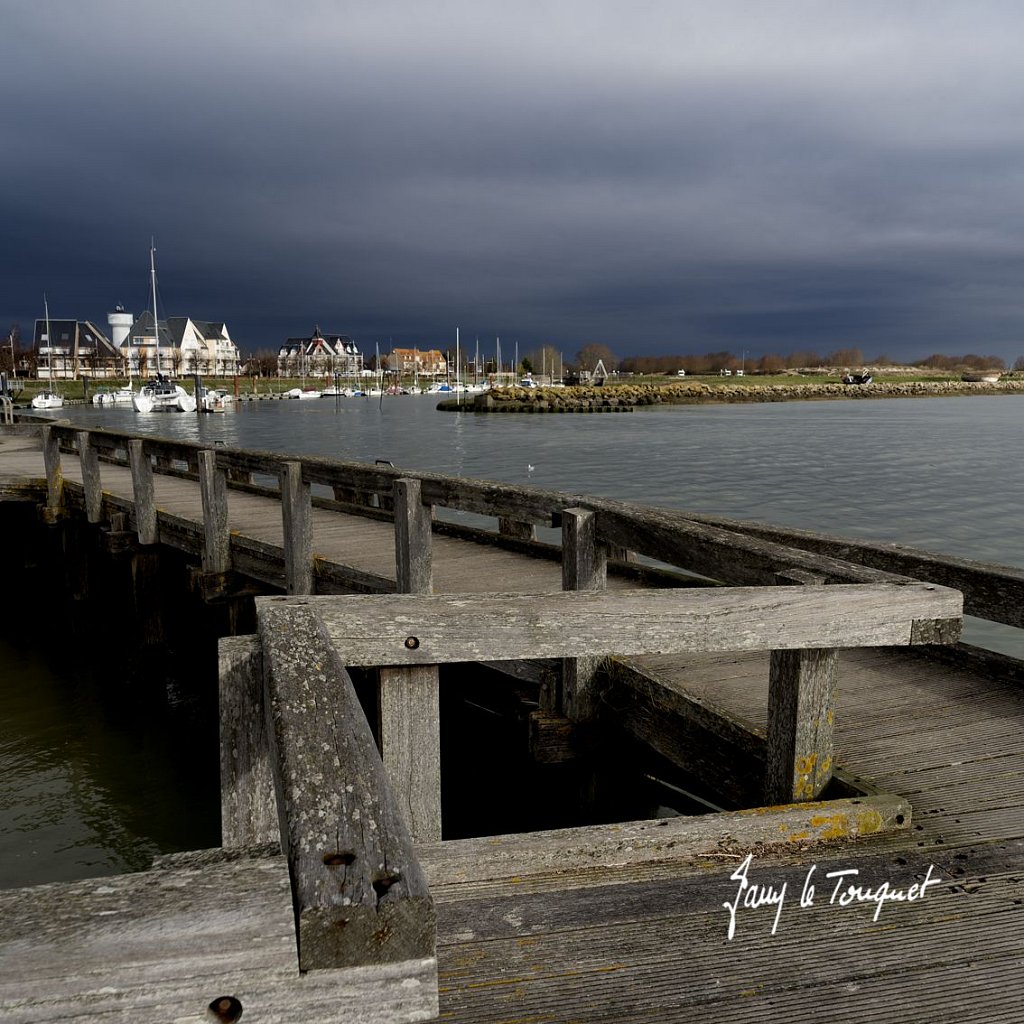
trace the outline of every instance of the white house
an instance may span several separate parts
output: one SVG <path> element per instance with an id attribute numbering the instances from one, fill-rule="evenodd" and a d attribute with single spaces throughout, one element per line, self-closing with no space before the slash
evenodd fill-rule
<path id="1" fill-rule="evenodd" d="M 143 376 L 159 372 L 171 375 L 198 373 L 215 376 L 231 376 L 238 372 L 238 347 L 231 339 L 225 323 L 196 320 L 189 317 L 172 317 L 159 321 L 159 351 L 157 347 L 152 312 L 146 311 L 136 318 L 121 345 L 122 358 L 130 362 L 132 374 Z"/>
<path id="2" fill-rule="evenodd" d="M 281 346 L 278 356 L 278 377 L 293 377 L 305 374 L 314 375 L 340 374 L 346 376 L 356 376 L 363 370 L 363 358 L 356 345 L 350 337 L 342 335 L 324 335 L 317 325 L 309 338 L 290 338 Z"/>

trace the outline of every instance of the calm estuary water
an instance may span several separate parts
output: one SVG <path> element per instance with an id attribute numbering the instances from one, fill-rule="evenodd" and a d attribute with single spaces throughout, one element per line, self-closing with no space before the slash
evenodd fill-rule
<path id="1" fill-rule="evenodd" d="M 352 400 L 240 402 L 224 416 L 138 415 L 128 410 L 73 407 L 60 413 L 76 422 L 200 441 L 367 461 L 387 458 L 393 465 L 574 491 L 906 544 L 1002 564 L 1024 566 L 1024 479 L 1018 454 L 1024 434 L 1024 403 L 1012 396 L 656 408 L 625 415 L 480 416 L 439 413 L 431 396 Z M 178 731 L 190 729 L 188 708 L 135 712 L 106 702 L 91 681 L 77 677 L 70 663 L 10 634 L 5 638 L 0 761 L 0 886 L 22 885 L 141 867 L 153 852 L 217 844 L 216 801 L 183 763 Z M 970 623 L 968 639 L 1024 658 L 1024 643 L 1015 633 Z"/>

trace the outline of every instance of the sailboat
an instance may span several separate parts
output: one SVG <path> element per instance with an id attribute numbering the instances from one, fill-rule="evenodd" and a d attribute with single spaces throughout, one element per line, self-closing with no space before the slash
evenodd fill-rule
<path id="1" fill-rule="evenodd" d="M 196 398 L 188 393 L 179 385 L 173 384 L 161 370 L 159 324 L 157 312 L 155 261 L 155 246 L 151 245 L 151 266 L 152 310 L 156 347 L 156 375 L 152 378 L 133 395 L 132 401 L 135 411 L 142 413 L 157 411 L 171 411 L 194 412 L 196 408 Z"/>
<path id="2" fill-rule="evenodd" d="M 53 390 L 53 347 L 52 343 L 47 300 L 44 293 L 45 336 L 47 344 L 48 353 L 49 387 L 33 397 L 30 404 L 33 409 L 41 410 L 59 408 L 63 407 L 64 401 L 63 396 Z"/>

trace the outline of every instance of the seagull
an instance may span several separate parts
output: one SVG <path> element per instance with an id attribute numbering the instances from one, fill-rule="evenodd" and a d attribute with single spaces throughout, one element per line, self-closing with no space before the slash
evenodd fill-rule
<path id="1" fill-rule="evenodd" d="M 528 473 L 532 473 L 536 467 L 532 464 L 528 464 L 527 467 L 527 471 Z"/>

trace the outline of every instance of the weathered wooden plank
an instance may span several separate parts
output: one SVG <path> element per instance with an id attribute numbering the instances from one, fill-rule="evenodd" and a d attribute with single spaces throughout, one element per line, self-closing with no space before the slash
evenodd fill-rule
<path id="1" fill-rule="evenodd" d="M 432 557 L 431 510 L 422 501 L 419 481 L 412 478 L 402 478 L 394 482 L 394 516 L 396 575 L 397 586 L 400 593 L 427 594 L 432 593 Z"/>
<path id="2" fill-rule="evenodd" d="M 831 779 L 833 760 L 833 741 L 837 678 L 837 654 L 835 650 L 804 649 L 800 650 L 773 650 L 771 656 L 766 761 L 765 800 L 770 804 L 816 799 Z"/>
<path id="3" fill-rule="evenodd" d="M 312 593 L 314 576 L 312 549 L 312 513 L 309 484 L 303 481 L 301 463 L 289 461 L 281 465 L 280 478 L 286 587 L 288 595 L 307 595 Z"/>
<path id="4" fill-rule="evenodd" d="M 87 522 L 95 524 L 102 521 L 102 489 L 98 453 L 91 443 L 89 431 L 79 431 L 76 435 L 81 471 Z"/>
<path id="5" fill-rule="evenodd" d="M 580 508 L 569 508 L 562 511 L 562 589 L 566 591 L 601 591 L 607 587 L 607 548 L 596 540 L 596 517 L 594 513 Z M 555 713 L 561 712 L 572 721 L 586 721 L 594 718 L 595 702 L 594 684 L 601 658 L 580 657 L 563 659 L 561 706 L 545 708 Z"/>
<path id="6" fill-rule="evenodd" d="M 1024 626 L 1024 569 L 982 562 L 891 543 L 865 541 L 720 517 L 686 514 L 694 521 L 844 561 L 957 589 L 964 593 L 965 613 L 1014 626 Z"/>
<path id="7" fill-rule="evenodd" d="M 839 838 L 852 838 L 910 829 L 912 812 L 909 802 L 898 796 L 881 795 L 685 817 L 666 818 L 472 839 L 447 841 L 440 847 L 423 847 L 423 856 L 432 886 L 501 879 L 519 879 L 534 874 L 560 873 L 567 888 L 594 883 L 585 875 L 605 869 L 656 861 L 689 862 L 727 851 L 732 856 L 756 848 L 783 848 Z"/>
<path id="8" fill-rule="evenodd" d="M 203 570 L 207 573 L 226 573 L 230 568 L 230 536 L 228 524 L 228 505 L 226 475 L 224 470 L 217 468 L 215 452 L 204 450 L 197 453 L 197 457 L 204 532 L 203 557 Z"/>
<path id="9" fill-rule="evenodd" d="M 128 441 L 129 462 L 130 461 L 135 514 L 139 544 L 150 545 L 157 543 L 158 537 L 156 508 L 154 494 L 153 471 L 151 460 L 145 449 L 145 444 L 140 438 Z"/>
<path id="10" fill-rule="evenodd" d="M 411 837 L 388 785 L 384 768 L 350 679 L 310 609 L 305 603 L 284 599 L 264 599 L 258 605 L 268 720 L 283 848 L 289 860 L 298 937 L 300 967 L 304 970 L 424 959 L 434 956 L 435 928 L 433 904 L 414 853 Z"/>
<path id="11" fill-rule="evenodd" d="M 388 780 L 414 840 L 418 842 L 440 839 L 442 830 L 441 807 L 440 722 L 439 675 L 437 666 L 424 665 L 411 667 L 382 667 L 378 672 L 378 741 Z M 394 482 L 394 514 L 396 581 L 399 592 L 426 595 L 432 592 L 432 558 L 431 509 L 422 502 L 419 480 L 402 477 Z"/>
<path id="12" fill-rule="evenodd" d="M 54 510 L 60 509 L 63 504 L 63 475 L 60 450 L 60 433 L 54 426 L 46 425 L 42 429 L 43 452 L 45 472 L 47 485 L 47 509 Z"/>
<path id="13" fill-rule="evenodd" d="M 327 631 L 349 665 L 431 664 L 458 661 L 498 661 L 529 654 L 537 658 L 609 654 L 634 654 L 903 645 L 910 644 L 913 622 L 920 618 L 956 618 L 962 603 L 959 593 L 927 584 L 895 585 L 879 584 L 818 587 L 768 587 L 665 591 L 572 592 L 533 595 L 371 596 L 357 599 L 311 598 L 307 604 L 322 614 Z"/>
<path id="14" fill-rule="evenodd" d="M 250 846 L 280 840 L 280 830 L 265 717 L 262 652 L 258 636 L 222 637 L 218 643 L 221 805 L 222 844 L 225 848 Z"/>
<path id="15" fill-rule="evenodd" d="M 522 541 L 536 541 L 536 528 L 533 523 L 509 517 L 499 517 L 498 522 L 498 533 L 503 536 Z"/>
<path id="16" fill-rule="evenodd" d="M 597 506 L 599 540 L 610 544 L 628 547 L 642 554 L 732 585 L 773 584 L 779 572 L 797 568 L 821 576 L 831 582 L 853 583 L 908 582 L 910 578 L 856 565 L 822 555 L 803 552 L 764 540 L 691 521 L 682 513 L 664 509 L 640 508 L 622 503 L 587 501 L 587 507 Z"/>
<path id="17" fill-rule="evenodd" d="M 222 997 L 232 996 L 241 1004 L 242 1018 L 280 1024 L 304 1021 L 371 1024 L 430 1019 L 438 1015 L 435 959 L 299 974 L 285 858 L 239 858 L 221 861 L 209 858 L 152 871 L 0 892 L 0 1021 L 21 1024 L 95 1019 L 114 1024 L 137 1024 L 141 1021 L 199 1021 L 216 1019 L 206 1008 Z"/>
<path id="18" fill-rule="evenodd" d="M 404 667 L 382 667 L 378 674 L 378 714 L 380 751 L 394 798 L 407 824 L 413 839 L 416 843 L 440 840 L 442 832 L 441 800 L 440 727 L 439 673 L 436 664 Z"/>

